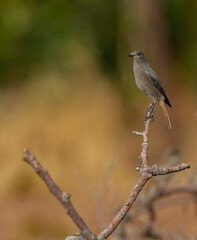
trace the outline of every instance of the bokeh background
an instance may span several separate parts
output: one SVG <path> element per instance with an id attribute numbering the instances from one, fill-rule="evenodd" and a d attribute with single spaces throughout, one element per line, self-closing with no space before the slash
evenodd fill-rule
<path id="1" fill-rule="evenodd" d="M 178 174 L 176 184 L 184 184 L 193 181 L 197 164 L 197 77 L 197 1 L 171 0 L 107 0 L 61 0 L 57 1 L 21 0 L 0 1 L 0 157 L 1 161 L 0 174 L 0 238 L 6 240 L 27 239 L 63 239 L 68 235 L 78 231 L 56 199 L 50 194 L 45 186 L 28 165 L 22 161 L 23 149 L 29 148 L 47 169 L 60 187 L 71 194 L 74 205 L 95 234 L 102 230 L 101 223 L 104 218 L 107 224 L 127 196 L 139 177 L 136 168 L 141 147 L 141 139 L 131 134 L 133 130 L 143 130 L 145 113 L 151 101 L 137 89 L 134 80 L 131 60 L 128 56 L 131 50 L 139 49 L 145 52 L 150 64 L 158 74 L 165 88 L 173 108 L 169 110 L 173 128 L 169 131 L 160 108 L 156 107 L 155 120 L 151 127 L 149 159 L 151 165 L 157 163 L 167 166 L 166 156 L 175 149 L 180 152 L 180 160 L 192 164 L 192 169 Z M 190 237 L 197 235 L 192 210 L 184 231 Z M 175 213 L 166 227 L 180 233 L 181 226 Z M 174 207 L 173 211 L 181 212 Z"/>

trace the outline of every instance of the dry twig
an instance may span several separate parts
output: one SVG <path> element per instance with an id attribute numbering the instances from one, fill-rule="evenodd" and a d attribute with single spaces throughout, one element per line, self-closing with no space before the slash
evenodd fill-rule
<path id="1" fill-rule="evenodd" d="M 75 224 L 80 230 L 83 237 L 89 240 L 95 239 L 96 237 L 95 236 L 89 229 L 82 218 L 80 217 L 78 213 L 75 209 L 70 200 L 71 195 L 67 193 L 61 191 L 61 190 L 56 184 L 51 177 L 46 169 L 42 167 L 42 166 L 36 158 L 29 150 L 25 149 L 24 151 L 25 155 L 24 154 L 23 160 L 32 166 L 34 170 L 46 184 L 52 194 L 58 199 L 65 209 L 67 213 L 71 218 Z"/>

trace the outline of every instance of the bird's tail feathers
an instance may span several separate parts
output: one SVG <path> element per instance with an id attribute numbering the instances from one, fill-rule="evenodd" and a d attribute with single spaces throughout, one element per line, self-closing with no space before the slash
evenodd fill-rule
<path id="1" fill-rule="evenodd" d="M 164 101 L 160 101 L 160 105 L 162 108 L 164 113 L 165 119 L 166 117 L 167 124 L 169 129 L 172 129 L 172 127 L 169 115 L 167 110 L 166 103 Z"/>

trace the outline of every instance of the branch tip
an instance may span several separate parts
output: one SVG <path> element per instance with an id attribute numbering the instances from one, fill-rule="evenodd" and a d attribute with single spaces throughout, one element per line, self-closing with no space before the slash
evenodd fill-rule
<path id="1" fill-rule="evenodd" d="M 143 136 L 143 132 L 133 131 L 132 130 L 132 134 L 139 136 Z"/>

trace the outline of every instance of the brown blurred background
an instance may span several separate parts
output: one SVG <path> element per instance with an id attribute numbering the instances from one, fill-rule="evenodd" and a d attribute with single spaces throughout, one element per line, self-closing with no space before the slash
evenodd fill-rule
<path id="1" fill-rule="evenodd" d="M 1 31 L 0 44 L 0 155 L 1 162 L 0 173 L 0 238 L 6 240 L 27 239 L 63 239 L 68 235 L 78 231 L 61 206 L 27 164 L 22 161 L 23 148 L 29 148 L 48 170 L 62 190 L 71 193 L 73 202 L 79 212 L 93 231 L 97 234 L 101 229 L 100 223 L 102 218 L 109 222 L 120 205 L 126 198 L 139 177 L 136 168 L 141 147 L 141 139 L 131 134 L 133 130 L 143 130 L 145 112 L 151 101 L 137 89 L 134 80 L 131 61 L 128 56 L 131 50 L 139 49 L 145 52 L 150 64 L 158 74 L 164 86 L 173 107 L 169 112 L 172 122 L 173 130 L 169 131 L 160 108 L 156 107 L 155 120 L 151 127 L 149 159 L 151 164 L 159 163 L 166 166 L 164 154 L 175 149 L 179 149 L 181 161 L 192 164 L 192 169 L 178 174 L 176 183 L 184 184 L 195 175 L 197 152 L 197 79 L 197 2 L 180 0 L 149 0 L 122 0 L 95 1 L 83 0 L 50 1 L 28 0 L 8 0 L 0 2 L 0 27 Z M 190 211 L 185 232 L 191 237 L 196 235 L 193 211 Z M 174 219 L 165 226 L 171 228 L 175 231 L 179 231 L 181 226 L 175 213 Z M 113 161 L 115 165 L 110 174 L 106 174 Z"/>

